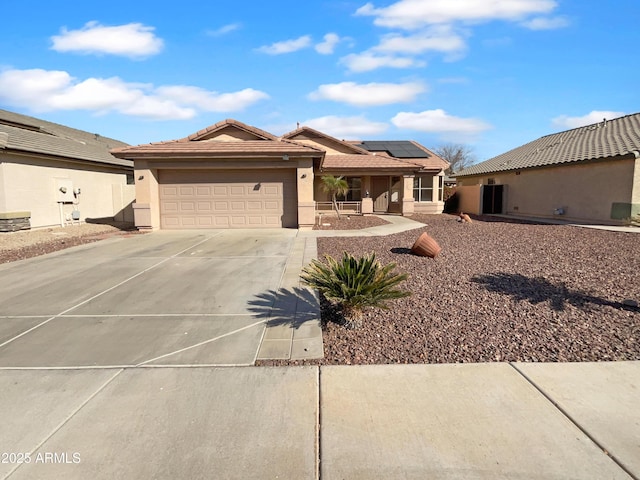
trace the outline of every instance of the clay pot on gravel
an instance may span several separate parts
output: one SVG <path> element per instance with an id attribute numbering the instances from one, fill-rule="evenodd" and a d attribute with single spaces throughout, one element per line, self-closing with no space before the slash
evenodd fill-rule
<path id="1" fill-rule="evenodd" d="M 440 252 L 441 248 L 435 240 L 426 233 L 422 233 L 412 246 L 411 251 L 413 253 L 420 256 L 426 256 L 431 258 L 435 258 Z"/>

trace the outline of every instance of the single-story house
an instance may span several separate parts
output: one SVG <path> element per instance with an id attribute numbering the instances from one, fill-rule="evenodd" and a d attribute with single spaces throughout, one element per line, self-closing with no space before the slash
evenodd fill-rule
<path id="1" fill-rule="evenodd" d="M 134 160 L 136 184 L 135 222 L 137 227 L 144 229 L 235 228 L 283 227 L 310 228 L 315 224 L 317 214 L 331 199 L 321 190 L 321 176 L 326 175 L 344 176 L 350 186 L 349 193 L 340 201 L 343 210 L 363 214 L 392 212 L 404 215 L 420 212 L 439 213 L 443 208 L 441 179 L 448 164 L 430 151 L 412 142 L 401 142 L 412 147 L 410 151 L 400 152 L 389 145 L 371 145 L 367 142 L 346 142 L 307 127 L 301 127 L 280 137 L 233 119 L 227 119 L 182 139 L 114 149 L 111 153 L 118 158 Z"/>
<path id="2" fill-rule="evenodd" d="M 113 218 L 119 221 L 133 222 L 132 205 L 136 189 L 133 184 L 133 161 L 117 158 L 109 153 L 110 149 L 128 145 L 122 142 L 87 132 L 0 109 L 0 231 L 12 231 L 34 227 L 65 225 L 70 222 L 102 218 Z"/>
<path id="3" fill-rule="evenodd" d="M 469 167 L 456 174 L 460 210 L 468 213 L 485 214 L 508 214 L 541 218 L 558 218 L 579 222 L 610 224 L 626 224 L 632 216 L 640 215 L 640 112 L 618 118 L 545 136 L 481 163 Z"/>

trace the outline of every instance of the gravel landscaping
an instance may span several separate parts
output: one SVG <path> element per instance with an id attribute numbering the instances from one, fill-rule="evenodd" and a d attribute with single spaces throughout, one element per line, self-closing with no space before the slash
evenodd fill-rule
<path id="1" fill-rule="evenodd" d="M 79 225 L 72 225 L 65 227 L 54 227 L 6 233 L 0 233 L 0 264 L 30 258 L 75 246 L 100 240 L 115 235 L 128 235 L 138 233 L 130 224 L 102 224 L 84 223 Z"/>
<path id="2" fill-rule="evenodd" d="M 410 297 L 391 302 L 389 310 L 373 309 L 366 312 L 362 329 L 350 330 L 337 323 L 340 317 L 333 307 L 323 300 L 322 311 L 325 359 L 311 363 L 339 364 L 437 363 L 510 361 L 545 362 L 640 360 L 640 262 L 640 234 L 616 232 L 566 226 L 500 220 L 490 217 L 474 217 L 473 223 L 459 223 L 452 215 L 415 215 L 412 219 L 428 224 L 424 228 L 384 237 L 318 238 L 319 258 L 326 254 L 340 257 L 343 251 L 356 255 L 375 251 L 381 263 L 396 262 L 396 272 L 408 273 L 409 278 L 402 286 L 413 293 Z M 428 232 L 443 249 L 435 260 L 411 254 L 410 248 L 421 232 Z"/>
<path id="3" fill-rule="evenodd" d="M 351 216 L 342 215 L 339 219 L 337 216 L 327 215 L 323 215 L 322 217 L 321 224 L 317 219 L 316 224 L 313 228 L 315 230 L 356 230 L 383 225 L 390 223 L 377 216 L 359 216 L 355 215 Z"/>

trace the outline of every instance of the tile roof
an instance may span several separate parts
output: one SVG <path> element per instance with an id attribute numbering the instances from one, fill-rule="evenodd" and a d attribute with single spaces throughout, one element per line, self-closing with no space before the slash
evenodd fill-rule
<path id="1" fill-rule="evenodd" d="M 186 141 L 180 140 L 160 142 L 116 149 L 111 152 L 121 158 L 168 157 L 174 156 L 207 158 L 212 157 L 245 157 L 249 155 L 254 157 L 288 155 L 320 157 L 324 152 L 309 146 L 298 144 L 294 142 L 275 140 L 250 140 L 233 142 L 219 141 Z"/>
<path id="2" fill-rule="evenodd" d="M 209 135 L 230 126 L 243 130 L 259 137 L 265 140 L 277 140 L 277 137 L 267 132 L 256 127 L 251 126 L 234 119 L 226 119 L 217 123 L 179 140 L 180 142 L 197 141 L 207 137 Z"/>
<path id="3" fill-rule="evenodd" d="M 205 158 L 228 157 L 271 157 L 285 155 L 321 157 L 324 152 L 316 148 L 286 139 L 279 138 L 263 130 L 248 125 L 233 119 L 226 119 L 188 136 L 180 139 L 120 148 L 112 150 L 113 154 L 121 158 L 187 157 Z M 220 141 L 213 139 L 208 139 L 211 135 L 229 127 L 238 129 L 249 133 L 258 139 L 231 141 Z"/>
<path id="4" fill-rule="evenodd" d="M 469 167 L 456 174 L 457 177 L 556 165 L 582 161 L 602 159 L 624 155 L 640 150 L 640 112 L 611 120 L 554 134 L 548 135 L 478 164 Z"/>
<path id="5" fill-rule="evenodd" d="M 331 154 L 325 156 L 324 160 L 321 167 L 324 170 L 348 170 L 371 169 L 387 169 L 392 170 L 415 171 L 417 166 L 413 163 L 404 161 L 384 155 L 378 154 Z"/>
<path id="6" fill-rule="evenodd" d="M 342 145 L 346 147 L 354 153 L 369 154 L 369 151 L 351 142 L 341 140 L 307 126 L 302 126 L 293 131 L 287 133 L 282 136 L 283 139 L 292 139 L 298 135 L 303 134 L 311 139 L 316 138 L 325 138 Z"/>
<path id="7" fill-rule="evenodd" d="M 126 146 L 128 144 L 109 138 L 31 117 L 0 109 L 0 152 L 4 150 L 31 153 L 120 166 L 132 167 L 133 163 L 128 160 L 117 158 L 110 154 L 109 149 Z"/>

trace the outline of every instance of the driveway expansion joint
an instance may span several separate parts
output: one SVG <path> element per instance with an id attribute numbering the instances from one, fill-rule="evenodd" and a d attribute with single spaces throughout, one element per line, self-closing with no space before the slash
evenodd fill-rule
<path id="1" fill-rule="evenodd" d="M 527 375 L 521 370 L 517 366 L 514 362 L 507 363 L 534 388 L 544 397 L 566 418 L 581 432 L 621 469 L 626 473 L 634 480 L 640 480 L 640 478 L 632 472 L 614 455 L 602 444 L 565 409 L 557 402 L 541 387 L 537 384 Z"/>

